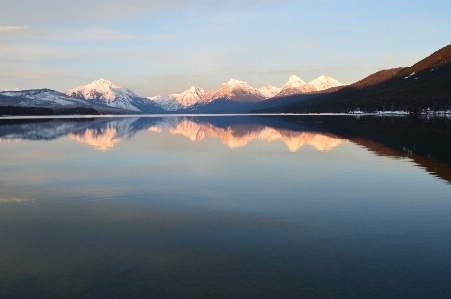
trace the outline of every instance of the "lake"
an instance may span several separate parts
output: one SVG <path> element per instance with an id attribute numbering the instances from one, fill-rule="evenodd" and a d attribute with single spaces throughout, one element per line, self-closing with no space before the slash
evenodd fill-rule
<path id="1" fill-rule="evenodd" d="M 447 118 L 348 116 L 194 116 L 148 117 L 0 119 L 0 298 L 451 298 L 451 121 Z"/>

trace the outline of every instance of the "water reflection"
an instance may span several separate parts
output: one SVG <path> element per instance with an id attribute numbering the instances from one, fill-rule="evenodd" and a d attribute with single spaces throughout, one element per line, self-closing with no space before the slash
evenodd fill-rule
<path id="1" fill-rule="evenodd" d="M 285 144 L 290 152 L 295 152 L 307 144 L 319 151 L 329 151 L 346 142 L 351 142 L 367 149 L 378 155 L 410 159 L 434 175 L 451 182 L 451 159 L 449 153 L 451 146 L 450 119 L 443 118 L 371 117 L 317 117 L 312 116 L 294 117 L 251 117 L 237 116 L 235 117 L 146 117 L 124 118 L 72 119 L 4 120 L 0 120 L 0 142 L 20 142 L 24 140 L 53 140 L 66 136 L 72 140 L 83 143 L 97 150 L 104 151 L 111 150 L 122 142 L 131 138 L 140 131 L 183 136 L 195 142 L 199 142 L 209 138 L 218 138 L 225 145 L 232 149 L 246 146 L 253 141 L 273 142 L 279 140 Z"/>
<path id="2" fill-rule="evenodd" d="M 287 146 L 290 152 L 296 152 L 298 149 L 307 144 L 313 147 L 319 151 L 325 151 L 330 150 L 347 140 L 335 136 L 308 132 L 299 132 L 291 130 L 275 128 L 268 126 L 253 124 L 249 125 L 245 124 L 239 125 L 234 125 L 223 128 L 219 127 L 207 122 L 197 122 L 193 120 L 183 119 L 177 124 L 175 128 L 171 128 L 167 131 L 171 134 L 184 136 L 193 141 L 199 141 L 204 140 L 207 136 L 219 138 L 223 143 L 232 149 L 245 146 L 251 141 L 256 140 L 271 142 L 278 140 L 282 140 Z M 150 131 L 161 133 L 163 128 L 157 126 L 147 129 Z"/>
<path id="3" fill-rule="evenodd" d="M 112 149 L 116 145 L 122 141 L 122 139 L 116 137 L 117 133 L 117 129 L 113 128 L 109 128 L 105 129 L 96 130 L 92 129 L 86 129 L 85 132 L 76 134 L 72 133 L 68 133 L 68 137 L 73 140 L 83 143 L 93 147 L 98 150 L 105 151 Z"/>
<path id="4" fill-rule="evenodd" d="M 129 298 L 449 298 L 451 293 L 449 270 L 451 265 L 451 216 L 450 185 L 442 180 L 450 180 L 450 121 L 400 118 L 292 117 L 133 117 L 129 118 L 0 120 L 0 298 L 115 298 L 124 294 Z M 437 180 L 424 170 L 442 178 Z"/>
<path id="5" fill-rule="evenodd" d="M 1 197 L 0 195 L 0 203 L 19 203 L 32 202 L 33 200 L 34 199 L 26 198 L 8 197 Z"/>
<path id="6" fill-rule="evenodd" d="M 279 127 L 265 123 L 264 119 L 259 123 L 244 123 L 220 124 L 216 125 L 208 121 L 210 119 L 194 118 L 121 118 L 123 119 L 86 121 L 89 123 L 77 121 L 75 126 L 72 119 L 67 122 L 61 122 L 52 127 L 53 133 L 49 131 L 48 124 L 32 124 L 19 126 L 22 131 L 12 129 L 12 133 L 4 132 L 3 142 L 22 140 L 16 136 L 22 136 L 26 139 L 37 140 L 45 139 L 50 140 L 66 135 L 71 139 L 89 145 L 97 150 L 106 151 L 111 149 L 121 142 L 125 138 L 131 138 L 139 131 L 145 129 L 150 132 L 161 133 L 167 133 L 175 135 L 181 135 L 193 141 L 201 141 L 208 137 L 218 138 L 231 149 L 245 146 L 254 140 L 269 142 L 280 140 L 285 143 L 291 153 L 306 145 L 310 145 L 318 151 L 329 151 L 347 140 L 331 134 L 306 131 L 300 131 L 295 127 L 291 128 Z"/>
<path id="7" fill-rule="evenodd" d="M 22 142 L 22 139 L 18 138 L 13 139 L 5 138 L 7 139 L 1 138 L 0 139 L 0 143 L 8 143 L 13 142 L 18 143 Z"/>

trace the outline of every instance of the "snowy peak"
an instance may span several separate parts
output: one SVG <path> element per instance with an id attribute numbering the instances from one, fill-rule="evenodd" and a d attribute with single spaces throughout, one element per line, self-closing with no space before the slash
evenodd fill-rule
<path id="1" fill-rule="evenodd" d="M 153 101 L 158 101 L 163 97 L 160 95 L 156 95 L 158 96 L 152 96 L 146 98 Z"/>
<path id="2" fill-rule="evenodd" d="M 331 77 L 325 76 L 321 76 L 309 82 L 310 85 L 314 86 L 317 91 L 320 91 L 328 89 L 334 87 L 344 86 L 346 84 L 341 83 L 335 79 Z"/>
<path id="3" fill-rule="evenodd" d="M 293 76 L 290 76 L 288 82 L 283 86 L 295 87 L 299 87 L 306 84 L 307 83 L 295 75 L 291 75 Z"/>
<path id="4" fill-rule="evenodd" d="M 67 91 L 66 95 L 87 100 L 96 101 L 109 106 L 112 107 L 136 111 L 143 111 L 140 107 L 142 104 L 146 105 L 148 100 L 138 97 L 132 90 L 120 87 L 107 80 L 100 78 L 102 79 L 96 80 L 85 86 L 78 86 L 77 88 Z"/>
<path id="5" fill-rule="evenodd" d="M 167 96 L 159 96 L 148 97 L 148 99 L 154 101 L 163 109 L 167 111 L 175 111 L 179 109 L 183 109 L 191 106 L 201 101 L 201 100 L 205 94 L 205 92 L 201 87 L 197 86 L 198 87 L 192 86 L 187 90 L 179 94 L 171 94 Z"/>
<path id="6" fill-rule="evenodd" d="M 114 88 L 120 88 L 120 87 L 114 84 L 110 81 L 106 80 L 102 78 L 100 78 L 100 79 L 93 82 L 90 84 L 98 83 L 96 84 L 104 85 Z"/>
<path id="7" fill-rule="evenodd" d="M 166 96 L 162 96 L 159 95 L 150 97 L 146 98 L 148 99 L 155 102 L 159 107 L 166 111 L 175 111 L 182 108 L 182 107 L 178 101 L 177 101 L 173 95 Z"/>
<path id="8" fill-rule="evenodd" d="M 283 89 L 281 88 L 276 87 L 269 85 L 267 86 L 262 86 L 262 87 L 258 89 L 265 98 L 268 99 L 273 97 L 277 95 Z"/>
<path id="9" fill-rule="evenodd" d="M 94 81 L 87 85 L 83 86 L 78 86 L 77 88 L 67 91 L 66 94 L 70 96 L 82 98 L 89 100 L 99 99 L 106 100 L 116 100 L 118 93 L 123 94 L 127 94 L 130 96 L 137 96 L 130 90 L 122 88 L 105 79 L 102 78 Z"/>
<path id="10" fill-rule="evenodd" d="M 327 76 L 321 76 L 307 83 L 298 77 L 294 75 L 289 78 L 286 84 L 282 88 L 282 90 L 276 96 L 287 96 L 296 94 L 300 94 L 313 92 L 320 91 L 335 87 L 343 86 L 346 85 L 341 83 L 335 79 Z"/>
<path id="11" fill-rule="evenodd" d="M 132 90 L 120 87 L 108 80 L 101 78 L 83 86 L 79 86 L 66 92 L 66 95 L 83 100 L 91 101 L 92 104 L 108 105 L 107 106 L 140 112 L 167 111 L 175 111 L 189 109 L 199 109 L 199 107 L 220 99 L 227 101 L 243 103 L 252 103 L 261 102 L 267 99 L 314 92 L 324 90 L 329 88 L 345 85 L 330 77 L 321 76 L 311 82 L 307 83 L 297 76 L 295 75 L 289 77 L 288 81 L 280 88 L 269 85 L 256 88 L 249 86 L 247 82 L 232 78 L 221 85 L 219 89 L 211 91 L 207 93 L 199 86 L 192 86 L 181 93 L 173 94 L 166 96 L 156 96 L 145 98 L 137 96 Z M 218 105 L 223 105 L 221 101 Z"/>
<path id="12" fill-rule="evenodd" d="M 246 82 L 238 80 L 232 78 L 228 81 L 222 84 L 218 90 L 207 92 L 202 99 L 203 104 L 209 103 L 217 99 L 224 99 L 236 102 L 259 102 L 265 100 L 265 98 L 261 92 L 257 89 L 250 86 Z"/>
<path id="13" fill-rule="evenodd" d="M 281 91 L 276 95 L 279 96 L 287 96 L 296 94 L 300 94 L 317 91 L 316 90 L 316 88 L 310 84 L 307 83 L 298 77 L 294 75 L 289 77 L 289 79 L 286 84 L 282 87 Z"/>
<path id="14" fill-rule="evenodd" d="M 175 95 L 175 99 L 184 107 L 188 107 L 193 105 L 201 101 L 201 100 L 205 94 L 205 92 L 201 87 L 197 87 L 193 86 L 191 88 L 181 93 L 182 94 Z"/>
<path id="15" fill-rule="evenodd" d="M 231 78 L 231 79 L 223 84 L 221 85 L 224 86 L 234 87 L 243 86 L 248 86 L 247 83 L 247 82 L 242 81 L 234 79 L 235 78 Z"/>

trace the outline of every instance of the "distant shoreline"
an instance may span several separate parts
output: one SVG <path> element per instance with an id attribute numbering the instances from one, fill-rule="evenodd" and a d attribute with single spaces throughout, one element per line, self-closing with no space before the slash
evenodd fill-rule
<path id="1" fill-rule="evenodd" d="M 447 117 L 451 118 L 451 113 L 407 113 L 405 114 L 393 112 L 395 113 L 260 113 L 238 114 L 123 114 L 115 115 L 117 114 L 91 115 L 44 115 L 16 116 L 0 115 L 0 119 L 60 119 L 71 118 L 69 119 L 78 118 L 122 118 L 157 117 L 204 117 L 247 116 L 355 116 L 395 116 L 400 117 L 415 116 L 428 116 Z"/>

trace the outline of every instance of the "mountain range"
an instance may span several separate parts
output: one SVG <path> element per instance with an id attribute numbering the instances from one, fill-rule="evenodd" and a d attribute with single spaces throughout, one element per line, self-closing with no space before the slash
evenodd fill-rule
<path id="1" fill-rule="evenodd" d="M 4 91 L 0 92 L 0 107 L 8 106 L 49 108 L 55 110 L 85 108 L 93 109 L 100 113 L 117 114 L 159 114 L 176 113 L 180 114 L 213 113 L 293 113 L 346 112 L 358 110 L 371 112 L 375 111 L 400 110 L 416 112 L 426 109 L 450 110 L 451 104 L 451 45 L 448 45 L 410 67 L 402 67 L 379 71 L 349 85 L 343 84 L 330 77 L 321 76 L 307 83 L 293 74 L 282 87 L 266 86 L 258 88 L 251 87 L 247 82 L 231 79 L 223 84 L 216 90 L 206 92 L 203 88 L 194 86 L 180 93 L 143 97 L 135 94 L 132 90 L 118 86 L 108 80 L 100 79 L 83 86 L 79 86 L 64 93 L 48 89 Z M 3 111 L 15 111 L 18 109 L 0 109 L 0 114 L 8 114 Z"/>
<path id="2" fill-rule="evenodd" d="M 291 96 L 292 101 L 288 104 L 279 105 L 265 109 L 256 110 L 253 112 L 280 113 L 312 113 L 329 112 L 336 113 L 357 110 L 372 112 L 377 111 L 389 111 L 400 110 L 414 112 L 420 112 L 424 110 L 449 110 L 451 106 L 451 44 L 435 52 L 411 66 L 388 69 L 379 71 L 361 80 L 333 92 L 320 94 L 315 97 L 307 98 L 300 95 Z"/>
<path id="3" fill-rule="evenodd" d="M 56 109 L 60 109 L 64 107 L 91 107 L 102 113 L 215 113 L 245 113 L 252 109 L 258 109 L 286 103 L 283 97 L 288 94 L 308 94 L 322 91 L 331 87 L 340 87 L 345 85 L 332 78 L 322 76 L 308 83 L 295 76 L 291 76 L 286 84 L 280 88 L 269 86 L 258 88 L 251 87 L 245 82 L 233 78 L 221 85 L 219 89 L 206 92 L 199 86 L 194 86 L 178 94 L 172 94 L 165 96 L 158 96 L 142 97 L 137 95 L 130 89 L 121 87 L 109 81 L 102 78 L 83 86 L 79 86 L 64 93 L 46 89 L 19 91 L 6 91 L 0 92 L 0 105 L 28 107 L 42 107 Z"/>

